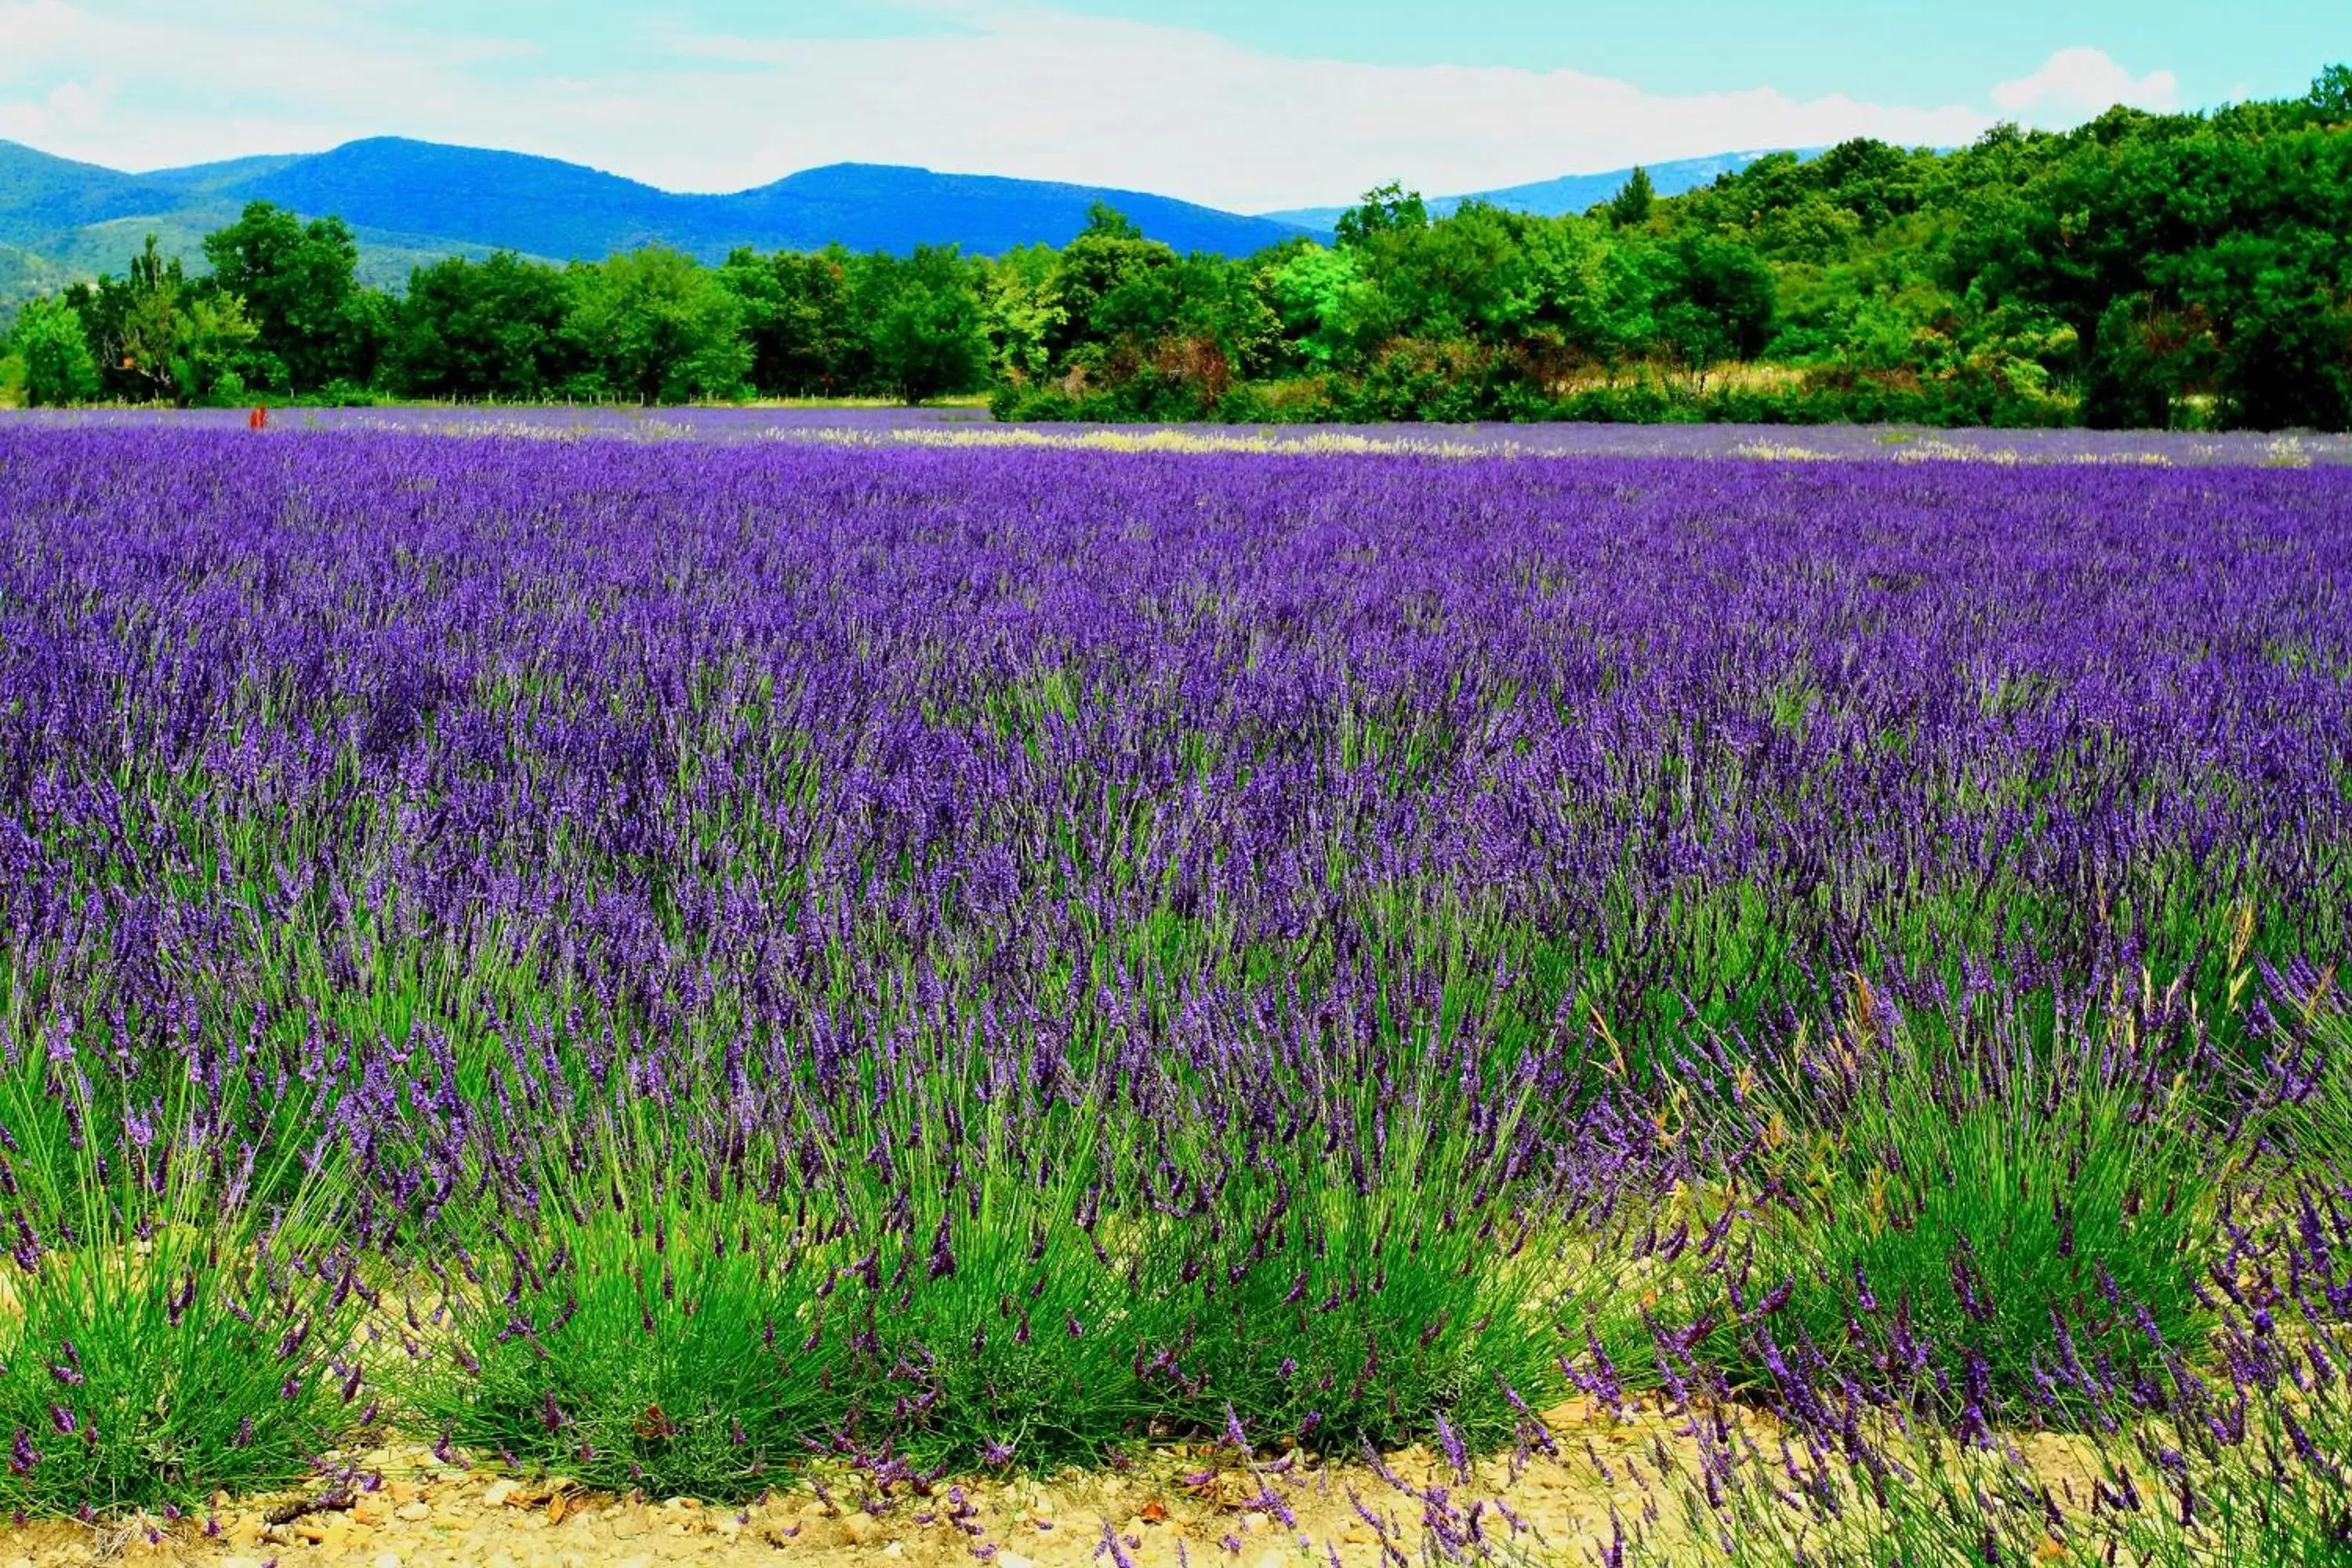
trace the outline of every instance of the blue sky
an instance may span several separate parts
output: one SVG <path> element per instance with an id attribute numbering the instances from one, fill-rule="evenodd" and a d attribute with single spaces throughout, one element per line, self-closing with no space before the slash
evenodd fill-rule
<path id="1" fill-rule="evenodd" d="M 512 148 L 589 163 L 677 189 L 740 189 L 815 163 L 850 159 L 1129 185 L 1248 210 L 1339 201 L 1391 176 L 1438 194 L 1700 153 L 1874 134 L 1909 142 L 1963 141 L 1997 119 L 2069 124 L 2118 99 L 2164 109 L 2298 91 L 2325 62 L 2352 53 L 2344 0 L 2168 5 L 2117 0 L 1631 5 L 1522 0 L 674 0 L 646 5 L 592 0 L 0 0 L 0 136 L 122 167 L 152 167 L 394 133 Z"/>

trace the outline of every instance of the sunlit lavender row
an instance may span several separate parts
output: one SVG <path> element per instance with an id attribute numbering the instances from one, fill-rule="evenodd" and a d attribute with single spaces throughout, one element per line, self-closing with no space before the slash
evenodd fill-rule
<path id="1" fill-rule="evenodd" d="M 20 426 L 0 429 L 0 891 L 8 1054 L 0 1109 L 16 1314 L 0 1326 L 0 1496 L 30 1511 L 103 1510 L 290 1483 L 387 1434 L 610 1487 L 741 1498 L 835 1464 L 878 1483 L 1119 1457 L 1158 1438 L 1313 1452 L 1555 1450 L 1554 1407 L 1769 1410 L 1808 1450 L 1781 1480 L 1716 1426 L 1683 1519 L 1625 1519 L 1613 1552 L 1670 1530 L 1814 1544 L 1873 1509 L 1925 1541 L 1949 1514 L 1887 1492 L 1890 1432 L 1945 1434 L 1958 1467 L 2001 1464 L 2008 1434 L 2044 1428 L 2114 1447 L 2103 1527 L 2148 1530 L 2139 1562 L 2210 1551 L 2173 1496 L 2269 1464 L 2307 1544 L 2342 1520 L 2352 1092 L 2334 968 L 2352 953 L 2352 473 L 2312 470 L 955 449 Z M 1980 1484 L 1984 1540 L 2077 1528 Z M 1442 1552 L 1486 1551 L 1442 1497 L 1419 1500 Z"/>

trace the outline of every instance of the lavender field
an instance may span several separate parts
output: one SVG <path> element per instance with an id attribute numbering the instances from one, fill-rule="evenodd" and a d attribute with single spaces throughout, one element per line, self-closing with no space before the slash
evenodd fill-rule
<path id="1" fill-rule="evenodd" d="M 1975 461 L 2004 466 L 2352 467 L 2352 436 L 2304 432 L 1956 428 L 1842 425 L 1393 424 L 1120 425 L 998 423 L 981 406 L 754 405 L 710 405 L 650 407 L 618 405 L 409 405 L 283 409 L 269 416 L 275 431 L 521 436 L 547 439 L 690 440 L 708 443 L 971 444 L 1025 447 L 1562 458 L 1736 458 L 1752 460 L 1896 462 Z M 133 405 L 0 411 L 0 429 L 242 429 L 253 411 L 239 407 L 174 409 Z"/>
<path id="2" fill-rule="evenodd" d="M 1625 1562 L 1675 1541 L 1748 1562 L 2306 1563 L 2352 1552 L 2352 470 L 2315 468 L 1181 453 L 88 424 L 0 426 L 0 1205 L 13 1257 L 0 1322 L 0 1501 L 29 1516 L 205 1511 L 213 1494 L 364 1485 L 347 1457 L 397 1439 L 469 1463 L 733 1502 L 814 1479 L 909 1508 L 958 1477 L 1108 1465 L 1175 1442 L 1251 1475 L 1273 1517 L 1310 1460 L 1370 1455 L 1378 1543 L 1348 1556 Z M 1685 1451 L 1632 1466 L 1649 1495 L 1591 1541 L 1531 1543 L 1467 1498 L 1477 1457 L 1559 1456 L 1563 1408 L 1669 1414 Z M 1419 1443 L 1454 1480 L 1413 1479 L 1381 1457 Z"/>

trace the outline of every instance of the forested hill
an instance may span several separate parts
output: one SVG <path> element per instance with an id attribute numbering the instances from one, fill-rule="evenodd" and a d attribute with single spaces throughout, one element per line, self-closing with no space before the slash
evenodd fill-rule
<path id="1" fill-rule="evenodd" d="M 1111 203 L 1092 203 L 1068 242 L 977 255 L 953 247 L 731 248 L 716 268 L 671 245 L 649 244 L 562 268 L 510 253 L 417 267 L 399 296 L 362 286 L 355 228 L 257 199 L 203 241 L 204 276 L 183 266 L 162 237 L 117 277 L 29 305 L 13 331 L 0 396 L 224 401 L 254 395 L 679 399 L 990 391 L 1001 414 L 1032 419 L 1722 419 L 2347 428 L 2352 412 L 2352 69 L 2332 66 L 2302 98 L 2164 116 L 2120 107 L 2064 133 L 1997 128 L 1963 150 L 1907 150 L 1871 141 L 1753 159 L 1681 195 L 1664 195 L 1643 170 L 1591 210 L 1549 216 L 1473 199 L 1444 213 L 1391 185 L 1341 215 L 1328 241 L 1283 231 L 1246 255 L 1168 243 Z M 308 206 L 323 193 L 273 185 L 301 164 L 168 175 L 206 196 L 268 188 Z M 79 192 L 95 221 L 127 226 L 114 191 Z M 385 218 L 362 180 L 335 199 L 368 218 Z M 864 172 L 818 171 L 855 189 Z"/>
<path id="2" fill-rule="evenodd" d="M 802 172 L 757 188 L 730 195 L 681 195 L 550 158 L 381 137 L 268 167 L 220 188 L 219 195 L 266 200 L 304 214 L 335 214 L 358 226 L 432 235 L 551 258 L 595 259 L 645 244 L 667 244 L 714 263 L 736 247 L 819 249 L 830 244 L 904 254 L 919 244 L 954 243 L 970 251 L 991 255 L 1021 244 L 1066 242 L 1082 229 L 1094 202 L 1113 201 L 1150 235 L 1180 249 L 1242 256 L 1299 233 L 1297 226 L 1221 211 L 1145 193 L 873 164 L 836 164 Z"/>
<path id="3" fill-rule="evenodd" d="M 0 142 L 0 304 L 112 268 L 151 231 L 172 251 L 194 256 L 202 235 L 232 223 L 247 202 L 262 199 L 306 216 L 338 216 L 354 230 L 363 281 L 396 287 L 416 263 L 504 249 L 540 258 L 595 260 L 647 244 L 667 244 L 713 264 L 737 247 L 816 249 L 831 244 L 907 255 L 917 244 L 953 243 L 969 252 L 992 255 L 1022 244 L 1064 244 L 1082 229 L 1094 203 L 1113 202 L 1150 235 L 1178 249 L 1240 257 L 1316 227 L 1240 215 L 1150 194 L 887 165 L 840 164 L 804 171 L 754 189 L 729 195 L 680 195 L 553 158 L 382 137 L 307 155 L 271 155 L 131 174 Z"/>

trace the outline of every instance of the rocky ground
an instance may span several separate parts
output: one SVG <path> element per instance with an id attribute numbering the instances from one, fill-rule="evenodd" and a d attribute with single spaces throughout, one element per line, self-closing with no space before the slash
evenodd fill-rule
<path id="1" fill-rule="evenodd" d="M 1330 1465 L 1296 1454 L 1240 1468 L 1231 1448 L 1179 1445 L 1153 1451 L 1126 1470 L 940 1483 L 923 1496 L 900 1486 L 883 1497 L 847 1475 L 817 1491 L 804 1486 L 743 1508 L 585 1492 L 559 1477 L 531 1478 L 445 1465 L 419 1447 L 366 1455 L 359 1468 L 381 1480 L 320 1504 L 316 1492 L 264 1500 L 217 1499 L 210 1517 L 0 1529 L 0 1568 L 55 1568 L 91 1562 L 227 1568 L 654 1568 L 657 1564 L 905 1563 L 908 1567 L 1103 1568 L 1281 1568 L 1306 1563 L 1365 1568 L 1416 1557 L 1431 1528 L 1469 1532 L 1556 1561 L 1578 1562 L 1608 1538 L 1612 1508 L 1631 1521 L 1655 1493 L 1660 1442 L 1679 1450 L 1670 1424 L 1654 1416 L 1615 1421 L 1577 1405 L 1551 1413 L 1559 1455 L 1478 1461 L 1467 1484 L 1441 1455 L 1416 1448 L 1371 1462 Z"/>

